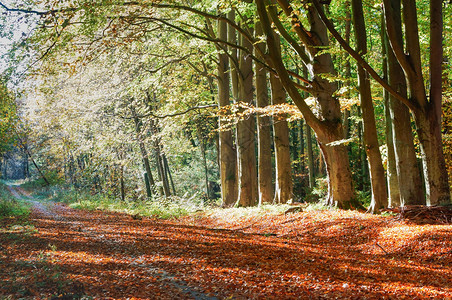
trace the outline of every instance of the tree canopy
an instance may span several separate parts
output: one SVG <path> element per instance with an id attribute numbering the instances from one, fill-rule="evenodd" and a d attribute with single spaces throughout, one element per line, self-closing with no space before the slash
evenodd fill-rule
<path id="1" fill-rule="evenodd" d="M 113 190 L 112 194 L 139 198 L 200 193 L 209 198 L 222 197 L 223 205 L 254 205 L 264 198 L 283 203 L 290 200 L 305 201 L 313 191 L 306 178 L 325 177 L 328 187 L 324 199 L 327 204 L 347 208 L 360 208 L 368 204 L 373 212 L 392 205 L 450 203 L 450 184 L 446 175 L 451 169 L 449 120 L 452 41 L 447 33 L 451 28 L 451 5 L 440 1 L 285 1 L 149 1 L 145 0 L 61 1 L 2 1 L 2 37 L 17 39 L 4 57 L 9 66 L 5 73 L 9 85 L 15 85 L 27 93 L 26 100 L 21 108 L 21 119 L 28 128 L 29 145 L 49 171 L 75 186 L 100 190 Z M 256 177 L 272 179 L 266 183 Z M 312 128 L 316 141 L 310 137 Z M 404 180 L 413 184 L 404 186 Z"/>

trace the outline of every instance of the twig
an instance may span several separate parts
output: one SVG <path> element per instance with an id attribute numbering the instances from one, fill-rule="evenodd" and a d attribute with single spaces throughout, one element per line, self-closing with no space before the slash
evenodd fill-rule
<path id="1" fill-rule="evenodd" d="M 389 253 L 381 246 L 377 243 L 374 244 L 379 247 L 384 253 L 388 255 Z"/>

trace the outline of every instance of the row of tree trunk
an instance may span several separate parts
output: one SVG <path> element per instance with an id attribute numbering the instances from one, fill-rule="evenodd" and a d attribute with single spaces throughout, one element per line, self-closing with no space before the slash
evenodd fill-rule
<path id="1" fill-rule="evenodd" d="M 376 212 L 383 207 L 401 205 L 450 203 L 450 194 L 442 147 L 440 125 L 441 100 L 442 24 L 441 0 L 432 0 L 430 9 L 431 21 L 430 95 L 428 97 L 422 73 L 415 0 L 385 0 L 382 15 L 382 41 L 384 46 L 385 60 L 383 64 L 384 78 L 380 78 L 363 58 L 367 51 L 366 25 L 361 1 L 351 0 L 352 18 L 354 28 L 356 49 L 352 49 L 337 32 L 327 18 L 322 4 L 316 0 L 306 8 L 310 29 L 306 29 L 288 1 L 255 0 L 260 21 L 253 27 L 247 19 L 241 19 L 242 30 L 238 36 L 233 26 L 226 25 L 235 21 L 234 10 L 229 13 L 229 23 L 222 19 L 218 20 L 218 39 L 232 45 L 238 45 L 239 49 L 219 43 L 218 98 L 220 108 L 230 105 L 230 94 L 236 103 L 255 104 L 259 107 L 269 105 L 267 71 L 270 70 L 271 104 L 277 104 L 286 102 L 286 92 L 301 111 L 305 121 L 314 131 L 325 162 L 328 178 L 328 204 L 344 208 L 356 208 L 361 206 L 357 200 L 351 174 L 348 149 L 344 142 L 347 132 L 342 121 L 339 101 L 335 95 L 338 88 L 337 82 L 328 80 L 324 75 L 337 75 L 330 53 L 321 50 L 329 47 L 329 30 L 357 62 L 359 90 L 363 123 L 363 142 L 369 168 L 372 196 L 370 211 Z M 235 204 L 248 206 L 271 201 L 283 203 L 292 197 L 292 188 L 287 121 L 274 122 L 273 127 L 275 154 L 276 178 L 274 187 L 269 179 L 271 151 L 269 145 L 269 120 L 264 117 L 257 117 L 258 163 L 255 154 L 255 118 L 248 116 L 238 120 L 235 144 L 232 131 L 220 132 L 220 167 L 223 203 L 227 206 Z M 384 170 L 378 143 L 370 82 L 371 75 L 385 88 L 387 125 L 388 169 L 386 177 Z M 304 85 L 296 84 L 282 56 L 280 39 L 274 28 L 282 35 L 298 55 L 309 74 L 303 79 Z M 422 172 L 417 162 L 411 127 L 410 110 L 413 115 L 422 152 Z M 307 104 L 301 91 L 309 92 L 315 100 L 319 111 L 315 114 Z M 281 20 L 283 13 L 292 25 L 293 34 L 286 31 Z M 256 62 L 254 66 L 255 80 L 253 80 L 253 57 Z M 252 95 L 255 87 L 256 101 Z"/>
<path id="2" fill-rule="evenodd" d="M 219 44 L 218 85 L 218 102 L 220 109 L 227 109 L 231 104 L 231 100 L 240 107 L 238 120 L 235 134 L 230 130 L 221 130 L 219 134 L 219 154 L 221 189 L 223 206 L 227 207 L 235 205 L 242 206 L 251 206 L 264 203 L 285 203 L 293 198 L 293 187 L 290 155 L 289 132 L 287 120 L 283 119 L 273 122 L 273 142 L 272 138 L 272 123 L 269 116 L 257 116 L 257 123 L 254 115 L 243 115 L 246 105 L 265 107 L 270 104 L 281 104 L 286 102 L 286 93 L 278 78 L 273 74 L 269 75 L 267 69 L 263 64 L 255 63 L 253 68 L 253 58 L 248 54 L 253 52 L 254 45 L 244 35 L 238 35 L 235 29 L 224 21 L 220 20 L 218 24 L 218 38 L 232 44 L 240 45 L 240 51 L 233 47 L 227 49 Z M 241 26 L 252 36 L 254 27 L 257 35 L 263 34 L 260 23 L 252 24 L 247 20 L 242 20 Z M 274 145 L 274 152 L 276 169 L 275 184 L 273 183 L 272 144 Z M 236 19 L 233 10 L 227 16 L 232 20 Z M 220 116 L 219 125 L 221 129 L 225 123 Z M 269 85 L 271 92 L 271 99 L 269 95 Z M 256 132 L 257 134 L 257 148 L 256 145 Z"/>

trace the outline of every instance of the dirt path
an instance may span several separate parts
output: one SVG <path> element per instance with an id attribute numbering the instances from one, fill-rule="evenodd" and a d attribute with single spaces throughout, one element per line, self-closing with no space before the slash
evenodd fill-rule
<path id="1" fill-rule="evenodd" d="M 432 225 L 413 225 L 391 219 L 352 212 L 309 212 L 289 215 L 234 219 L 231 215 L 195 218 L 191 217 L 176 221 L 149 219 L 135 220 L 126 214 L 75 210 L 61 204 L 43 204 L 29 197 L 25 191 L 12 187 L 11 191 L 15 196 L 32 201 L 34 209 L 30 217 L 30 226 L 14 226 L 3 224 L 4 230 L 0 231 L 0 296 L 32 299 L 77 299 L 83 296 L 98 299 L 432 299 L 452 299 L 452 226 Z"/>
<path id="2" fill-rule="evenodd" d="M 211 300 L 219 299 L 212 294 L 208 295 L 200 288 L 191 286 L 175 275 L 167 271 L 156 263 L 150 262 L 147 258 L 150 254 L 136 246 L 136 241 L 140 236 L 131 237 L 122 227 L 129 221 L 133 228 L 137 226 L 128 216 L 117 214 L 107 214 L 96 212 L 86 212 L 75 210 L 59 203 L 44 204 L 36 200 L 20 187 L 8 186 L 9 191 L 15 197 L 32 203 L 32 210 L 31 221 L 38 232 L 33 235 L 34 239 L 21 240 L 22 246 L 27 245 L 27 254 L 32 257 L 45 255 L 46 260 L 50 260 L 55 269 L 49 275 L 54 276 L 55 271 L 68 274 L 65 279 L 60 280 L 60 284 L 65 285 L 66 290 L 57 288 L 48 295 L 40 295 L 38 290 L 27 289 L 25 281 L 19 290 L 22 294 L 35 297 L 40 296 L 66 299 L 87 296 L 98 298 L 127 298 L 132 297 L 146 299 L 188 299 Z M 48 283 L 52 286 L 53 282 L 40 281 L 41 285 Z M 72 284 L 78 278 L 84 278 L 78 283 Z M 150 228 L 153 233 L 155 228 Z M 149 226 L 149 223 L 141 225 Z M 104 267 L 108 268 L 105 273 Z"/>

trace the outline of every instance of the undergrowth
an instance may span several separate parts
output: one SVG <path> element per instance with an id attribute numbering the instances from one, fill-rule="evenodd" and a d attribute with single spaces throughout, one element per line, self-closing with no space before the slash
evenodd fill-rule
<path id="1" fill-rule="evenodd" d="M 10 217 L 25 218 L 29 215 L 30 211 L 30 205 L 23 201 L 18 199 L 15 199 L 8 190 L 4 183 L 0 183 L 0 219 Z"/>
<path id="2" fill-rule="evenodd" d="M 202 201 L 198 200 L 193 197 L 188 199 L 181 197 L 174 197 L 166 198 L 160 197 L 156 199 L 148 200 L 122 201 L 110 195 L 99 193 L 93 194 L 88 191 L 79 190 L 72 188 L 67 188 L 60 186 L 53 186 L 49 187 L 43 187 L 36 189 L 33 196 L 41 200 L 66 203 L 72 208 L 87 210 L 102 210 L 120 212 L 138 216 L 146 217 L 150 216 L 163 219 L 176 218 L 186 215 L 202 208 Z"/>
<path id="3" fill-rule="evenodd" d="M 213 202 L 207 202 L 200 193 L 190 197 L 186 195 L 181 197 L 173 196 L 168 198 L 158 197 L 154 199 L 144 200 L 122 201 L 116 197 L 105 193 L 93 193 L 90 191 L 78 189 L 61 185 L 43 186 L 38 182 L 29 181 L 21 185 L 21 187 L 33 192 L 33 197 L 39 200 L 44 201 L 60 202 L 68 204 L 71 208 L 87 210 L 102 210 L 120 212 L 125 213 L 139 217 L 153 217 L 162 219 L 179 218 L 184 216 L 201 212 L 211 216 L 219 214 L 228 214 L 234 217 L 240 217 L 284 214 L 293 205 L 287 204 L 266 204 L 254 207 L 228 208 L 219 208 L 220 204 Z M 317 201 L 303 204 L 302 211 L 314 211 L 330 209 L 335 209 L 324 205 L 322 199 L 317 199 Z M 319 188 L 316 192 L 320 195 L 324 193 L 324 188 Z"/>
<path id="4" fill-rule="evenodd" d="M 223 208 L 217 208 L 207 207 L 203 213 L 208 216 L 213 217 L 218 216 L 222 216 L 226 215 L 232 218 L 254 217 L 258 217 L 266 215 L 280 215 L 284 214 L 291 208 L 295 206 L 301 206 L 301 211 L 308 211 L 331 210 L 335 210 L 336 208 L 329 206 L 325 206 L 323 202 L 316 202 L 316 203 L 290 204 L 264 204 L 259 206 L 253 207 L 245 207 Z"/>

